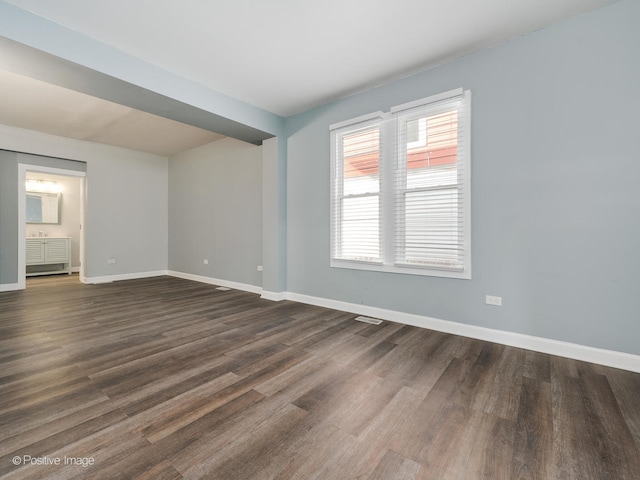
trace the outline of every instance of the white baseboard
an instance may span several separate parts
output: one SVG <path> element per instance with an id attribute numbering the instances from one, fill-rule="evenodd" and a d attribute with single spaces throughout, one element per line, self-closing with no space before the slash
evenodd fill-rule
<path id="1" fill-rule="evenodd" d="M 384 309 L 289 292 L 275 294 L 280 299 L 285 299 L 307 304 L 324 307 L 366 316 L 438 331 L 492 342 L 510 346 L 569 358 L 640 373 L 640 355 L 608 350 L 545 338 L 476 326 Z M 262 295 L 265 299 L 271 297 Z"/>
<path id="2" fill-rule="evenodd" d="M 126 274 L 110 275 L 106 276 L 94 277 L 85 277 L 81 278 L 82 283 L 91 284 L 109 283 L 117 281 L 126 280 L 136 279 L 147 278 L 165 275 L 168 275 L 168 271 L 164 270 L 162 271 L 141 272 Z"/>
<path id="3" fill-rule="evenodd" d="M 262 292 L 262 288 L 258 286 L 226 280 L 203 276 L 169 270 L 165 274 L 180 278 L 218 286 L 224 286 L 233 289 L 240 290 L 252 293 L 261 294 Z"/>
<path id="4" fill-rule="evenodd" d="M 24 286 L 19 283 L 13 283 L 9 284 L 0 284 L 0 292 L 4 292 L 15 291 L 24 289 Z"/>
<path id="5" fill-rule="evenodd" d="M 290 294 L 291 293 L 285 292 L 272 292 L 263 290 L 261 293 L 261 298 L 262 298 L 273 301 L 279 301 L 286 300 Z M 300 302 L 303 303 L 307 303 L 305 302 Z"/>

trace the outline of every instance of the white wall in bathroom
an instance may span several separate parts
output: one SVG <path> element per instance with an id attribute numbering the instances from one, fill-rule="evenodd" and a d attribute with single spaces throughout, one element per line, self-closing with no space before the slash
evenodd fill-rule
<path id="1" fill-rule="evenodd" d="M 45 224 L 26 224 L 26 237 L 38 236 L 41 231 L 43 235 L 47 234 L 50 237 L 71 237 L 71 257 L 72 269 L 79 270 L 80 264 L 80 230 L 81 218 L 80 214 L 81 198 L 80 185 L 81 179 L 77 177 L 59 176 L 46 173 L 34 172 L 27 172 L 27 179 L 45 180 L 57 182 L 61 189 L 61 221 L 59 225 Z"/>

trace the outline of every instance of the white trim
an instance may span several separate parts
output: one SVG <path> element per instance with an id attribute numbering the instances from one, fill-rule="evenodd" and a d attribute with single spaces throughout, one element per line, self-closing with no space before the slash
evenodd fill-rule
<path id="1" fill-rule="evenodd" d="M 20 284 L 18 283 L 11 283 L 7 284 L 0 284 L 0 293 L 4 292 L 15 291 L 24 289 L 24 287 L 21 288 Z"/>
<path id="2" fill-rule="evenodd" d="M 640 373 L 640 355 L 603 349 L 550 339 L 471 325 L 374 307 L 289 292 L 282 292 L 281 296 L 288 300 L 352 313 L 438 331 L 501 344 L 505 345 L 578 360 Z"/>
<path id="3" fill-rule="evenodd" d="M 55 175 L 77 177 L 86 177 L 86 172 L 84 171 L 74 170 L 36 165 L 21 162 L 20 164 L 28 166 L 27 170 L 54 174 Z"/>
<path id="4" fill-rule="evenodd" d="M 103 276 L 95 277 L 81 277 L 82 283 L 89 284 L 94 284 L 109 283 L 117 281 L 147 278 L 161 276 L 170 274 L 165 270 L 160 271 L 140 272 L 135 273 L 112 275 Z"/>
<path id="5" fill-rule="evenodd" d="M 87 176 L 80 178 L 80 217 L 79 256 L 79 261 L 80 265 L 79 270 L 79 276 L 83 284 L 86 277 L 86 267 L 87 263 L 86 252 L 86 245 L 87 239 L 86 234 L 87 212 L 88 212 L 87 201 Z"/>
<path id="6" fill-rule="evenodd" d="M 282 301 L 287 299 L 288 292 L 274 292 L 266 291 L 262 290 L 261 298 L 273 301 Z"/>
<path id="7" fill-rule="evenodd" d="M 332 124 L 329 127 L 330 130 L 336 130 L 341 128 L 345 126 L 349 126 L 365 122 L 376 119 L 381 119 L 384 117 L 384 113 L 381 111 L 377 111 L 375 112 L 350 119 Z"/>
<path id="8" fill-rule="evenodd" d="M 330 267 L 357 270 L 364 270 L 385 273 L 396 273 L 410 275 L 429 276 L 467 280 L 471 278 L 470 268 L 461 270 L 450 270 L 424 267 L 418 266 L 414 267 L 410 266 L 397 266 L 393 264 L 374 263 L 370 263 L 338 259 L 330 259 Z"/>
<path id="9" fill-rule="evenodd" d="M 471 203 L 471 174 L 472 165 L 471 150 L 471 134 L 472 124 L 471 109 L 472 93 L 470 89 L 463 92 L 464 97 L 463 101 L 464 105 L 464 109 L 463 113 L 465 117 L 463 133 L 464 151 L 465 160 L 463 163 L 463 195 L 465 195 L 464 204 L 463 220 L 464 232 L 464 258 L 466 278 L 471 278 L 472 274 L 472 252 L 471 243 L 472 237 L 471 233 L 472 229 L 472 222 L 471 211 L 473 207 Z"/>
<path id="10" fill-rule="evenodd" d="M 402 104 L 391 108 L 390 111 L 393 114 L 404 110 L 408 110 L 417 107 L 423 106 L 443 100 L 448 99 L 454 97 L 461 96 L 465 93 L 463 88 L 458 88 L 452 90 L 420 99 Z"/>
<path id="11" fill-rule="evenodd" d="M 258 286 L 242 283 L 209 277 L 174 271 L 170 270 L 164 273 L 164 274 L 180 278 L 199 282 L 219 286 L 223 286 L 238 290 L 246 291 L 251 293 L 262 294 L 263 292 L 262 288 Z"/>
<path id="12" fill-rule="evenodd" d="M 25 184 L 26 180 L 27 165 L 20 163 L 18 165 L 18 249 L 18 262 L 17 275 L 18 285 L 21 290 L 26 289 L 26 188 Z"/>
<path id="13" fill-rule="evenodd" d="M 81 263 L 80 272 L 81 282 L 84 278 L 82 272 L 86 263 L 84 256 L 84 252 L 86 215 L 86 172 L 66 169 L 29 164 L 20 162 L 18 165 L 18 273 L 18 289 L 22 290 L 26 289 L 26 231 L 25 227 L 26 223 L 25 213 L 26 207 L 26 193 L 25 184 L 27 172 L 40 172 L 49 173 L 62 176 L 67 176 L 80 178 L 81 203 L 80 216 L 80 220 L 82 227 L 80 234 L 80 239 Z"/>

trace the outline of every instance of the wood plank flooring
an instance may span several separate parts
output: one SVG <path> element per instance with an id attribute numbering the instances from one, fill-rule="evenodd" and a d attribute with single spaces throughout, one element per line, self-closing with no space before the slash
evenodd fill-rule
<path id="1" fill-rule="evenodd" d="M 0 478 L 13 479 L 304 479 L 492 479 L 640 479 L 640 374 L 628 372 L 388 322 L 376 326 L 354 321 L 356 315 L 290 302 L 271 302 L 245 292 L 217 290 L 212 286 L 166 276 L 98 285 L 81 285 L 75 276 L 29 278 L 27 291 L 0 293 Z"/>

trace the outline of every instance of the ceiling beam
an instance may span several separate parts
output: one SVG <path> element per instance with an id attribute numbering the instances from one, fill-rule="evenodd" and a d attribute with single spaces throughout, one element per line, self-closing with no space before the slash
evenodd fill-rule
<path id="1" fill-rule="evenodd" d="M 274 135 L 175 99 L 55 56 L 0 36 L 0 68 L 32 78 L 133 108 L 257 145 Z"/>

